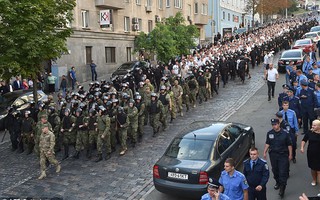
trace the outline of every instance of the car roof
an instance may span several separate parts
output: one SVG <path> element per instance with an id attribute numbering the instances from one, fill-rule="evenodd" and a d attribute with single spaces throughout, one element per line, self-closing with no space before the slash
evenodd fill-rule
<path id="1" fill-rule="evenodd" d="M 281 53 L 283 54 L 289 52 L 301 52 L 302 54 L 303 50 L 301 49 L 289 49 L 291 50 L 286 50 Z"/>
<path id="2" fill-rule="evenodd" d="M 318 31 L 313 31 L 315 32 L 309 32 L 305 33 L 305 35 L 314 34 L 318 34 Z"/>
<path id="3" fill-rule="evenodd" d="M 18 97 L 22 96 L 23 95 L 28 95 L 33 93 L 33 90 L 29 90 L 31 89 L 27 90 L 15 90 L 15 91 L 4 94 L 3 97 L 7 98 Z M 43 92 L 42 90 L 38 90 L 37 92 L 42 94 Z"/>
<path id="4" fill-rule="evenodd" d="M 296 41 L 296 42 L 301 41 L 305 41 L 306 40 L 311 41 L 311 39 L 309 38 L 305 38 L 307 39 L 301 39 Z"/>
<path id="5" fill-rule="evenodd" d="M 183 138 L 186 139 L 193 139 L 210 140 L 214 141 L 222 130 L 226 127 L 232 123 L 222 122 L 205 123 L 201 122 L 199 123 L 203 123 L 202 126 L 195 126 L 195 124 L 190 125 L 195 127 L 197 127 L 196 128 L 180 133 L 177 137 Z"/>

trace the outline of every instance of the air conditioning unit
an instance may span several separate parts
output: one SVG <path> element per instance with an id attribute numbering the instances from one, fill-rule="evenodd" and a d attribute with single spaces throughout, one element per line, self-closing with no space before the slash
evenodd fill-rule
<path id="1" fill-rule="evenodd" d="M 146 12 L 152 12 L 152 7 L 150 6 L 146 6 Z"/>
<path id="2" fill-rule="evenodd" d="M 155 17 L 155 21 L 159 23 L 160 21 L 161 23 L 161 17 L 157 15 Z"/>
<path id="3" fill-rule="evenodd" d="M 138 24 L 139 22 L 138 23 L 138 18 L 134 17 L 133 19 L 132 17 L 132 24 Z"/>
<path id="4" fill-rule="evenodd" d="M 132 30 L 135 31 L 139 31 L 139 24 L 133 24 L 132 26 Z"/>

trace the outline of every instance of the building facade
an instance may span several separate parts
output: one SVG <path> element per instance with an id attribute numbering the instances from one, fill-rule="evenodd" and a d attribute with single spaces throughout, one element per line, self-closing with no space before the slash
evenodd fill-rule
<path id="1" fill-rule="evenodd" d="M 91 73 L 89 65 L 92 60 L 97 66 L 98 76 L 111 73 L 124 62 L 136 60 L 137 56 L 133 54 L 135 37 L 142 31 L 146 33 L 152 31 L 155 26 L 164 19 L 174 15 L 178 12 L 182 12 L 186 20 L 186 24 L 192 24 L 196 25 L 200 32 L 199 42 L 205 40 L 205 34 L 204 27 L 208 22 L 208 4 L 207 0 L 77 0 L 77 4 L 73 12 L 74 16 L 74 20 L 70 25 L 74 31 L 73 35 L 67 40 L 67 45 L 68 51 L 52 64 L 57 72 L 59 77 L 66 73 L 71 67 L 75 65 L 78 82 L 86 81 L 91 79 Z"/>
<path id="2" fill-rule="evenodd" d="M 209 0 L 208 4 L 209 8 L 208 7 L 209 15 L 209 23 L 205 26 L 206 38 L 209 41 L 213 41 L 213 37 L 219 32 L 223 35 L 223 32 L 231 29 L 233 33 L 234 30 L 242 27 L 247 28 L 252 25 L 252 14 L 245 12 L 246 0 Z"/>

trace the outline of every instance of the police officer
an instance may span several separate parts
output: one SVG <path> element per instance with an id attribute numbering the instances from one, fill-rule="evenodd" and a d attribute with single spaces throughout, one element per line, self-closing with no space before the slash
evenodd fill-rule
<path id="1" fill-rule="evenodd" d="M 64 116 L 61 123 L 61 129 L 60 129 L 63 139 L 64 153 L 63 160 L 69 157 L 69 146 L 70 144 L 74 145 L 76 141 L 76 137 L 74 127 L 73 125 L 76 119 L 75 118 L 70 112 L 70 109 L 66 108 L 65 111 Z"/>
<path id="2" fill-rule="evenodd" d="M 142 97 L 139 95 L 138 94 L 135 98 L 135 104 L 138 110 L 138 127 L 137 131 L 138 135 L 138 141 L 139 143 L 143 140 L 142 139 L 144 132 L 144 126 L 145 110 L 145 104 L 146 103 L 142 102 Z"/>
<path id="3" fill-rule="evenodd" d="M 160 86 L 159 100 L 163 105 L 163 111 L 161 113 L 160 122 L 162 123 L 164 131 L 165 130 L 167 129 L 167 119 L 169 111 L 171 111 L 172 107 L 172 104 L 170 96 L 167 92 L 166 90 L 166 86 L 165 85 L 161 85 L 163 86 Z"/>
<path id="4" fill-rule="evenodd" d="M 88 128 L 89 144 L 88 149 L 89 147 L 89 153 L 88 157 L 91 158 L 93 149 L 95 148 L 95 144 L 97 143 L 97 139 L 98 135 L 96 129 L 96 122 L 97 118 L 96 113 L 97 115 L 96 110 L 91 108 L 89 111 L 89 118 L 87 126 Z"/>
<path id="5" fill-rule="evenodd" d="M 297 139 L 299 128 L 298 120 L 296 115 L 294 111 L 290 109 L 289 108 L 289 102 L 285 101 L 283 101 L 282 106 L 283 110 L 282 108 L 281 112 L 283 116 L 283 119 L 287 122 L 290 127 L 289 126 L 289 131 L 292 143 L 292 159 L 293 163 L 296 163 L 296 155 L 297 143 Z"/>
<path id="6" fill-rule="evenodd" d="M 207 191 L 209 193 L 204 194 L 201 198 L 201 200 L 230 200 L 230 198 L 226 195 L 222 193 L 220 193 L 219 189 L 219 185 L 220 185 L 218 181 L 212 178 L 209 178 L 208 182 Z"/>
<path id="7" fill-rule="evenodd" d="M 240 172 L 235 169 L 235 161 L 231 158 L 227 158 L 224 164 L 224 171 L 222 171 L 219 181 L 220 185 L 219 190 L 229 197 L 230 199 L 235 200 L 248 200 L 248 190 L 249 186 L 247 182 L 246 177 Z"/>
<path id="8" fill-rule="evenodd" d="M 160 121 L 160 113 L 162 109 L 163 111 L 163 106 L 161 102 L 161 101 L 158 100 L 158 97 L 156 93 L 152 93 L 151 96 L 151 102 L 148 104 L 147 109 L 148 107 L 148 112 L 150 116 L 150 125 L 152 126 L 153 130 L 153 136 L 154 138 L 159 131 L 160 129 L 159 119 Z"/>
<path id="9" fill-rule="evenodd" d="M 55 145 L 55 152 L 57 152 L 61 150 L 61 142 L 60 129 L 60 125 L 61 121 L 60 118 L 55 110 L 55 107 L 51 106 L 48 109 L 48 121 L 51 125 L 53 130 L 53 132 L 55 135 L 55 140 L 56 138 Z"/>
<path id="10" fill-rule="evenodd" d="M 301 113 L 303 125 L 303 132 L 306 133 L 308 132 L 308 125 L 310 122 L 310 128 L 311 126 L 312 122 L 315 118 L 314 108 L 316 108 L 318 103 L 317 101 L 317 97 L 315 96 L 314 91 L 310 88 L 308 86 L 308 82 L 304 80 L 301 81 L 301 86 L 302 88 L 298 96 L 299 100 L 300 98 Z"/>
<path id="11" fill-rule="evenodd" d="M 259 158 L 259 153 L 257 148 L 256 147 L 252 147 L 249 151 L 250 157 L 250 159 L 245 160 L 244 163 L 244 168 L 243 173 L 245 176 L 248 182 L 249 187 L 248 190 L 248 194 L 249 200 L 266 200 L 266 185 L 268 181 L 269 177 L 269 170 L 268 165 L 266 161 Z"/>
<path id="12" fill-rule="evenodd" d="M 135 101 L 132 99 L 129 100 L 129 105 L 127 109 L 127 113 L 129 121 L 128 130 L 128 137 L 132 139 L 131 140 L 132 147 L 135 147 L 137 141 L 137 137 L 138 121 L 138 110 L 135 106 Z"/>
<path id="13" fill-rule="evenodd" d="M 199 104 L 202 104 L 203 100 L 207 101 L 207 96 L 206 89 L 207 83 L 202 70 L 199 70 L 199 75 L 197 79 L 197 80 L 199 87 L 199 92 L 198 90 L 199 98 Z"/>
<path id="14" fill-rule="evenodd" d="M 106 110 L 103 106 L 99 106 L 99 110 L 98 115 L 96 121 L 96 131 L 98 132 L 97 141 L 97 146 L 98 156 L 97 160 L 94 161 L 97 162 L 98 162 L 102 160 L 102 154 L 103 144 L 107 145 L 106 146 L 106 155 L 105 159 L 107 160 L 111 158 L 111 141 L 110 122 L 110 118 L 107 114 L 106 116 Z"/>
<path id="15" fill-rule="evenodd" d="M 195 109 L 196 106 L 196 97 L 198 93 L 199 87 L 198 83 L 194 75 L 192 73 L 189 78 L 191 79 L 188 81 L 188 85 L 190 90 L 190 102 Z"/>
<path id="16" fill-rule="evenodd" d="M 28 110 L 27 109 L 24 113 L 25 116 L 24 117 L 22 120 L 21 127 L 21 135 L 23 143 L 24 148 L 27 148 L 27 155 L 32 153 L 32 152 L 34 145 L 34 126 L 35 124 L 33 118 L 29 115 L 32 113 Z"/>
<path id="17" fill-rule="evenodd" d="M 264 150 L 264 160 L 267 156 L 267 152 L 269 152 L 270 161 L 271 161 L 272 170 L 276 184 L 274 187 L 276 190 L 280 188 L 279 194 L 282 198 L 284 195 L 286 186 L 289 173 L 289 162 L 292 158 L 292 144 L 289 133 L 280 127 L 280 123 L 279 119 L 271 119 L 272 129 L 267 134 L 266 142 Z"/>
<path id="18" fill-rule="evenodd" d="M 83 115 L 81 107 L 76 110 L 76 120 L 74 124 L 76 131 L 77 131 L 76 136 L 76 152 L 73 158 L 78 159 L 80 154 L 80 151 L 84 149 L 87 150 L 87 157 L 89 157 L 88 144 L 88 131 L 87 126 L 88 122 L 88 118 Z"/>
<path id="19" fill-rule="evenodd" d="M 288 96 L 288 92 L 287 92 L 289 88 L 290 87 L 286 84 L 284 84 L 282 85 L 283 91 L 284 92 L 279 93 L 278 100 L 278 102 L 279 110 L 283 109 L 282 108 L 282 103 L 284 99 Z"/>

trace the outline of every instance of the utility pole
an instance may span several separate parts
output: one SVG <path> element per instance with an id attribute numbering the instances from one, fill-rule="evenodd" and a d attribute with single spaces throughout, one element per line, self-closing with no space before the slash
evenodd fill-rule
<path id="1" fill-rule="evenodd" d="M 286 0 L 286 11 L 285 16 L 286 14 L 286 20 L 288 17 L 288 0 Z"/>

